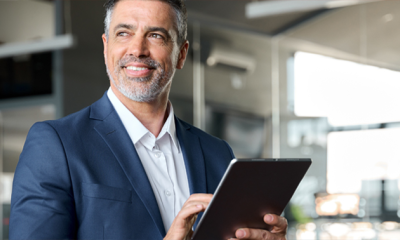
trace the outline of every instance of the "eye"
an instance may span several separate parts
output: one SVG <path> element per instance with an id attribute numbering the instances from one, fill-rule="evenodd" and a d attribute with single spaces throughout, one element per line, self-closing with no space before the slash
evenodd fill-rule
<path id="1" fill-rule="evenodd" d="M 164 37 L 162 35 L 154 33 L 152 33 L 151 32 L 150 37 L 160 39 L 164 39 Z"/>
<path id="2" fill-rule="evenodd" d="M 123 37 L 128 36 L 128 33 L 124 32 L 119 32 L 118 31 L 117 36 L 122 36 Z"/>

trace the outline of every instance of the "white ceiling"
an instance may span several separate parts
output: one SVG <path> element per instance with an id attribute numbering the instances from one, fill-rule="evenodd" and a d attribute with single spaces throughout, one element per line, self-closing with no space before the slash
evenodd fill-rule
<path id="1" fill-rule="evenodd" d="M 385 1 L 343 8 L 339 10 L 329 12 L 291 31 L 287 35 L 289 38 L 298 39 L 341 51 L 345 53 L 367 58 L 378 63 L 379 65 L 386 66 L 395 70 L 400 70 L 400 0 Z"/>

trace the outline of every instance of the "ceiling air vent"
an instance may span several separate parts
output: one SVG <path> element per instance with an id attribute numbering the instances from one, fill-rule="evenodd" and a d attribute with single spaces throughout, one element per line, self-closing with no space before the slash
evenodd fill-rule
<path id="1" fill-rule="evenodd" d="M 223 46 L 219 44 L 214 44 L 207 59 L 207 65 L 209 66 L 223 68 L 232 71 L 243 73 L 250 73 L 254 71 L 256 63 L 255 59 L 252 56 L 234 49 Z"/>

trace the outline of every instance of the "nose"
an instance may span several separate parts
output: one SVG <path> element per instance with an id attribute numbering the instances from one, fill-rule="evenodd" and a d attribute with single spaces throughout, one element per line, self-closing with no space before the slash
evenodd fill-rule
<path id="1" fill-rule="evenodd" d="M 150 52 L 148 48 L 147 42 L 145 37 L 141 37 L 140 35 L 134 35 L 131 40 L 127 54 L 130 55 L 132 55 L 138 58 L 142 58 L 147 57 L 150 55 Z"/>

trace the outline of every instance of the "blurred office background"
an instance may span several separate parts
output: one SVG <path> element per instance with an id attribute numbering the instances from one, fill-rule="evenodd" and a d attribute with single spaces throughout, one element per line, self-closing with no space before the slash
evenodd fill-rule
<path id="1" fill-rule="evenodd" d="M 232 147 L 237 157 L 270 157 L 311 158 L 314 162 L 284 213 L 289 221 L 288 239 L 327 240 L 364 239 L 379 240 L 400 239 L 400 202 L 399 198 L 400 150 L 400 0 L 350 0 L 284 1 L 220 0 L 216 1 L 186 0 L 189 16 L 188 35 L 190 50 L 184 69 L 176 72 L 170 96 L 177 116 L 228 142 Z M 2 222 L 0 237 L 7 240 L 13 174 L 28 131 L 34 122 L 62 117 L 81 109 L 100 98 L 109 86 L 104 64 L 101 36 L 103 32 L 104 1 L 35 0 L 17 1 L 0 1 L 0 193 Z"/>

